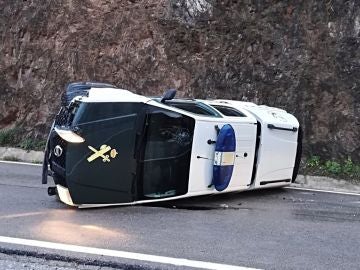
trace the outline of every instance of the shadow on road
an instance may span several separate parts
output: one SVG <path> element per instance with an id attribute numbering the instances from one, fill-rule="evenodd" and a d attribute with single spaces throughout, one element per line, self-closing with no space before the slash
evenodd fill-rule
<path id="1" fill-rule="evenodd" d="M 155 203 L 145 204 L 142 206 L 149 207 L 157 207 L 179 209 L 200 211 L 198 210 L 236 210 L 243 209 L 242 205 L 242 201 L 265 200 L 269 197 L 277 197 L 286 194 L 287 190 L 280 188 L 275 189 L 259 190 L 233 193 L 229 193 L 213 195 L 208 195 L 189 198 Z"/>

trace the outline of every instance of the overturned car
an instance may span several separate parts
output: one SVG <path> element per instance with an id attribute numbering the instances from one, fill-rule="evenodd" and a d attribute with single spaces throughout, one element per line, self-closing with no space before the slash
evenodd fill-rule
<path id="1" fill-rule="evenodd" d="M 112 205 L 125 205 L 176 199 L 201 195 L 240 191 L 252 189 L 286 186 L 296 179 L 301 155 L 301 130 L 295 117 L 283 110 L 246 102 L 226 100 L 209 100 L 175 99 L 175 90 L 170 90 L 162 97 L 145 97 L 107 84 L 95 83 L 74 83 L 69 85 L 62 101 L 62 106 L 53 124 L 48 139 L 44 158 L 42 183 L 47 184 L 48 175 L 53 177 L 56 186 L 48 189 L 49 195 L 58 195 L 61 201 L 69 205 L 80 207 L 92 207 Z"/>

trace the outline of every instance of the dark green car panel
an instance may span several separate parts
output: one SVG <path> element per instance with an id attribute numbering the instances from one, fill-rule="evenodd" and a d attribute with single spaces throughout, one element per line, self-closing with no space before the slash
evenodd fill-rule
<path id="1" fill-rule="evenodd" d="M 195 124 L 195 119 L 178 113 L 141 103 L 80 103 L 71 124 L 86 141 L 78 144 L 69 143 L 66 154 L 66 182 L 74 204 L 102 204 L 127 203 L 139 200 L 152 199 L 162 197 L 178 196 L 187 193 L 193 133 Z"/>
<path id="2" fill-rule="evenodd" d="M 138 114 L 142 109 L 144 105 L 140 103 L 126 104 L 127 110 L 122 111 L 122 103 L 102 103 L 98 104 L 94 103 L 85 104 L 87 108 L 79 107 L 82 117 L 74 118 L 73 124 L 80 129 L 81 134 L 86 142 L 79 144 L 69 144 L 67 153 L 66 166 L 66 178 L 69 190 L 74 203 L 90 203 L 94 204 L 118 202 L 119 203 L 134 201 L 134 193 L 133 188 L 136 170 L 136 161 L 134 157 L 135 138 L 136 132 L 135 124 Z M 112 149 L 102 155 L 91 161 L 87 159 L 106 146 Z M 98 109 L 108 110 L 109 118 L 99 119 Z M 111 158 L 110 151 L 116 151 L 116 156 Z M 95 117 L 90 117 L 92 113 Z"/>

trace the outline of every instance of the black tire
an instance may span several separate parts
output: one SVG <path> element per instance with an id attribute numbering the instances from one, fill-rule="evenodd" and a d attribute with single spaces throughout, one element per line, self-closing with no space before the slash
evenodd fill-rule
<path id="1" fill-rule="evenodd" d="M 68 84 L 66 88 L 66 92 L 63 94 L 61 99 L 62 101 L 62 106 L 68 106 L 73 98 L 77 96 L 86 96 L 88 92 L 92 87 L 101 88 L 116 88 L 116 86 L 110 84 L 97 82 L 74 82 L 69 84 Z"/>
<path id="2" fill-rule="evenodd" d="M 302 148 L 303 132 L 301 126 L 299 126 L 298 134 L 297 145 L 297 151 L 295 159 L 295 163 L 292 178 L 292 183 L 295 182 L 297 176 L 299 171 L 301 159 L 302 153 Z"/>
<path id="3" fill-rule="evenodd" d="M 53 196 L 57 195 L 57 190 L 56 186 L 52 187 L 48 187 L 48 190 L 47 191 L 49 196 Z"/>

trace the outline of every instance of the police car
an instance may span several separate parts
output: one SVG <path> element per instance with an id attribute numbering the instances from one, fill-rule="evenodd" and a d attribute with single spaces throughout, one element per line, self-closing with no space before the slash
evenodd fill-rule
<path id="1" fill-rule="evenodd" d="M 107 84 L 86 82 L 69 84 L 62 100 L 62 106 L 55 119 L 48 138 L 43 165 L 42 183 L 46 185 L 49 174 L 53 178 L 55 186 L 47 188 L 49 195 L 58 195 L 60 200 L 66 204 L 78 207 L 92 207 L 116 205 L 127 205 L 161 201 L 210 194 L 215 194 L 289 185 L 296 177 L 301 156 L 301 130 L 295 117 L 283 110 L 246 102 L 226 100 L 209 100 L 175 99 L 176 90 L 169 90 L 161 97 L 146 97 Z"/>

